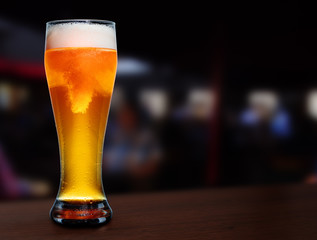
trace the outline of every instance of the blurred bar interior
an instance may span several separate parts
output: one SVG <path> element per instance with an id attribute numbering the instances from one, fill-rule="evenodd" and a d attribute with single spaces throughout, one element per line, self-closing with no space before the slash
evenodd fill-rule
<path id="1" fill-rule="evenodd" d="M 294 0 L 224 4 L 218 2 L 168 7 L 162 2 L 154 7 L 132 4 L 122 9 L 122 4 L 112 3 L 100 8 L 92 4 L 73 7 L 71 3 L 54 2 L 50 8 L 38 7 L 26 10 L 21 7 L 0 10 L 0 199 L 13 199 L 55 196 L 59 181 L 59 156 L 57 138 L 45 75 L 43 59 L 44 55 L 45 22 L 54 19 L 85 18 L 108 19 L 117 22 L 117 33 L 119 60 L 117 76 L 106 136 L 103 163 L 103 176 L 106 193 L 193 188 L 304 182 L 317 183 L 317 151 L 314 146 L 317 140 L 317 64 L 316 57 L 317 27 L 313 8 Z"/>

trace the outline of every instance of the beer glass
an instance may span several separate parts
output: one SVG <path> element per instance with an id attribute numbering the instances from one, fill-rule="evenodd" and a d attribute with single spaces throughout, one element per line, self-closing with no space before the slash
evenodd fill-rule
<path id="1" fill-rule="evenodd" d="M 96 225 L 109 222 L 112 216 L 112 212 L 104 193 L 102 181 L 102 161 L 104 137 L 117 66 L 115 23 L 110 21 L 98 20 L 79 20 L 60 20 L 48 22 L 46 26 L 45 69 L 58 137 L 60 154 L 60 182 L 59 191 L 54 204 L 50 212 L 50 216 L 55 222 L 65 225 Z"/>

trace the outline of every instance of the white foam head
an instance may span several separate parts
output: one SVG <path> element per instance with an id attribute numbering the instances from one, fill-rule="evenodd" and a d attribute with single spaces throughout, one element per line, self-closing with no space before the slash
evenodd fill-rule
<path id="1" fill-rule="evenodd" d="M 60 48 L 67 47 L 88 47 L 105 48 L 116 49 L 116 37 L 115 30 L 113 27 L 102 24 L 98 24 L 86 22 L 67 22 L 48 26 L 46 36 L 46 49 Z"/>

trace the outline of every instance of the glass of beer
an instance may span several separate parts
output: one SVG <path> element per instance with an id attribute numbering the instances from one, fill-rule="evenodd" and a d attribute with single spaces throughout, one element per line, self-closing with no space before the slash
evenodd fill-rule
<path id="1" fill-rule="evenodd" d="M 112 216 L 112 212 L 105 195 L 102 182 L 102 162 L 104 138 L 111 98 L 113 90 L 117 66 L 117 59 L 115 23 L 110 21 L 78 19 L 79 20 L 60 20 L 48 22 L 46 26 L 45 69 L 58 137 L 60 154 L 60 182 L 59 191 L 54 204 L 50 212 L 50 216 L 55 222 L 65 225 L 96 225 L 109 222 Z"/>

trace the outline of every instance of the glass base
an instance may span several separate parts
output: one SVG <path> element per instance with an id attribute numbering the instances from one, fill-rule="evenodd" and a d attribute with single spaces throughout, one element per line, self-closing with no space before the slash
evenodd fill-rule
<path id="1" fill-rule="evenodd" d="M 112 210 L 108 204 L 107 200 L 97 201 L 63 201 L 56 199 L 56 200 L 50 212 L 50 216 L 53 221 L 59 224 L 70 226 L 95 226 L 108 223 L 112 217 Z"/>

